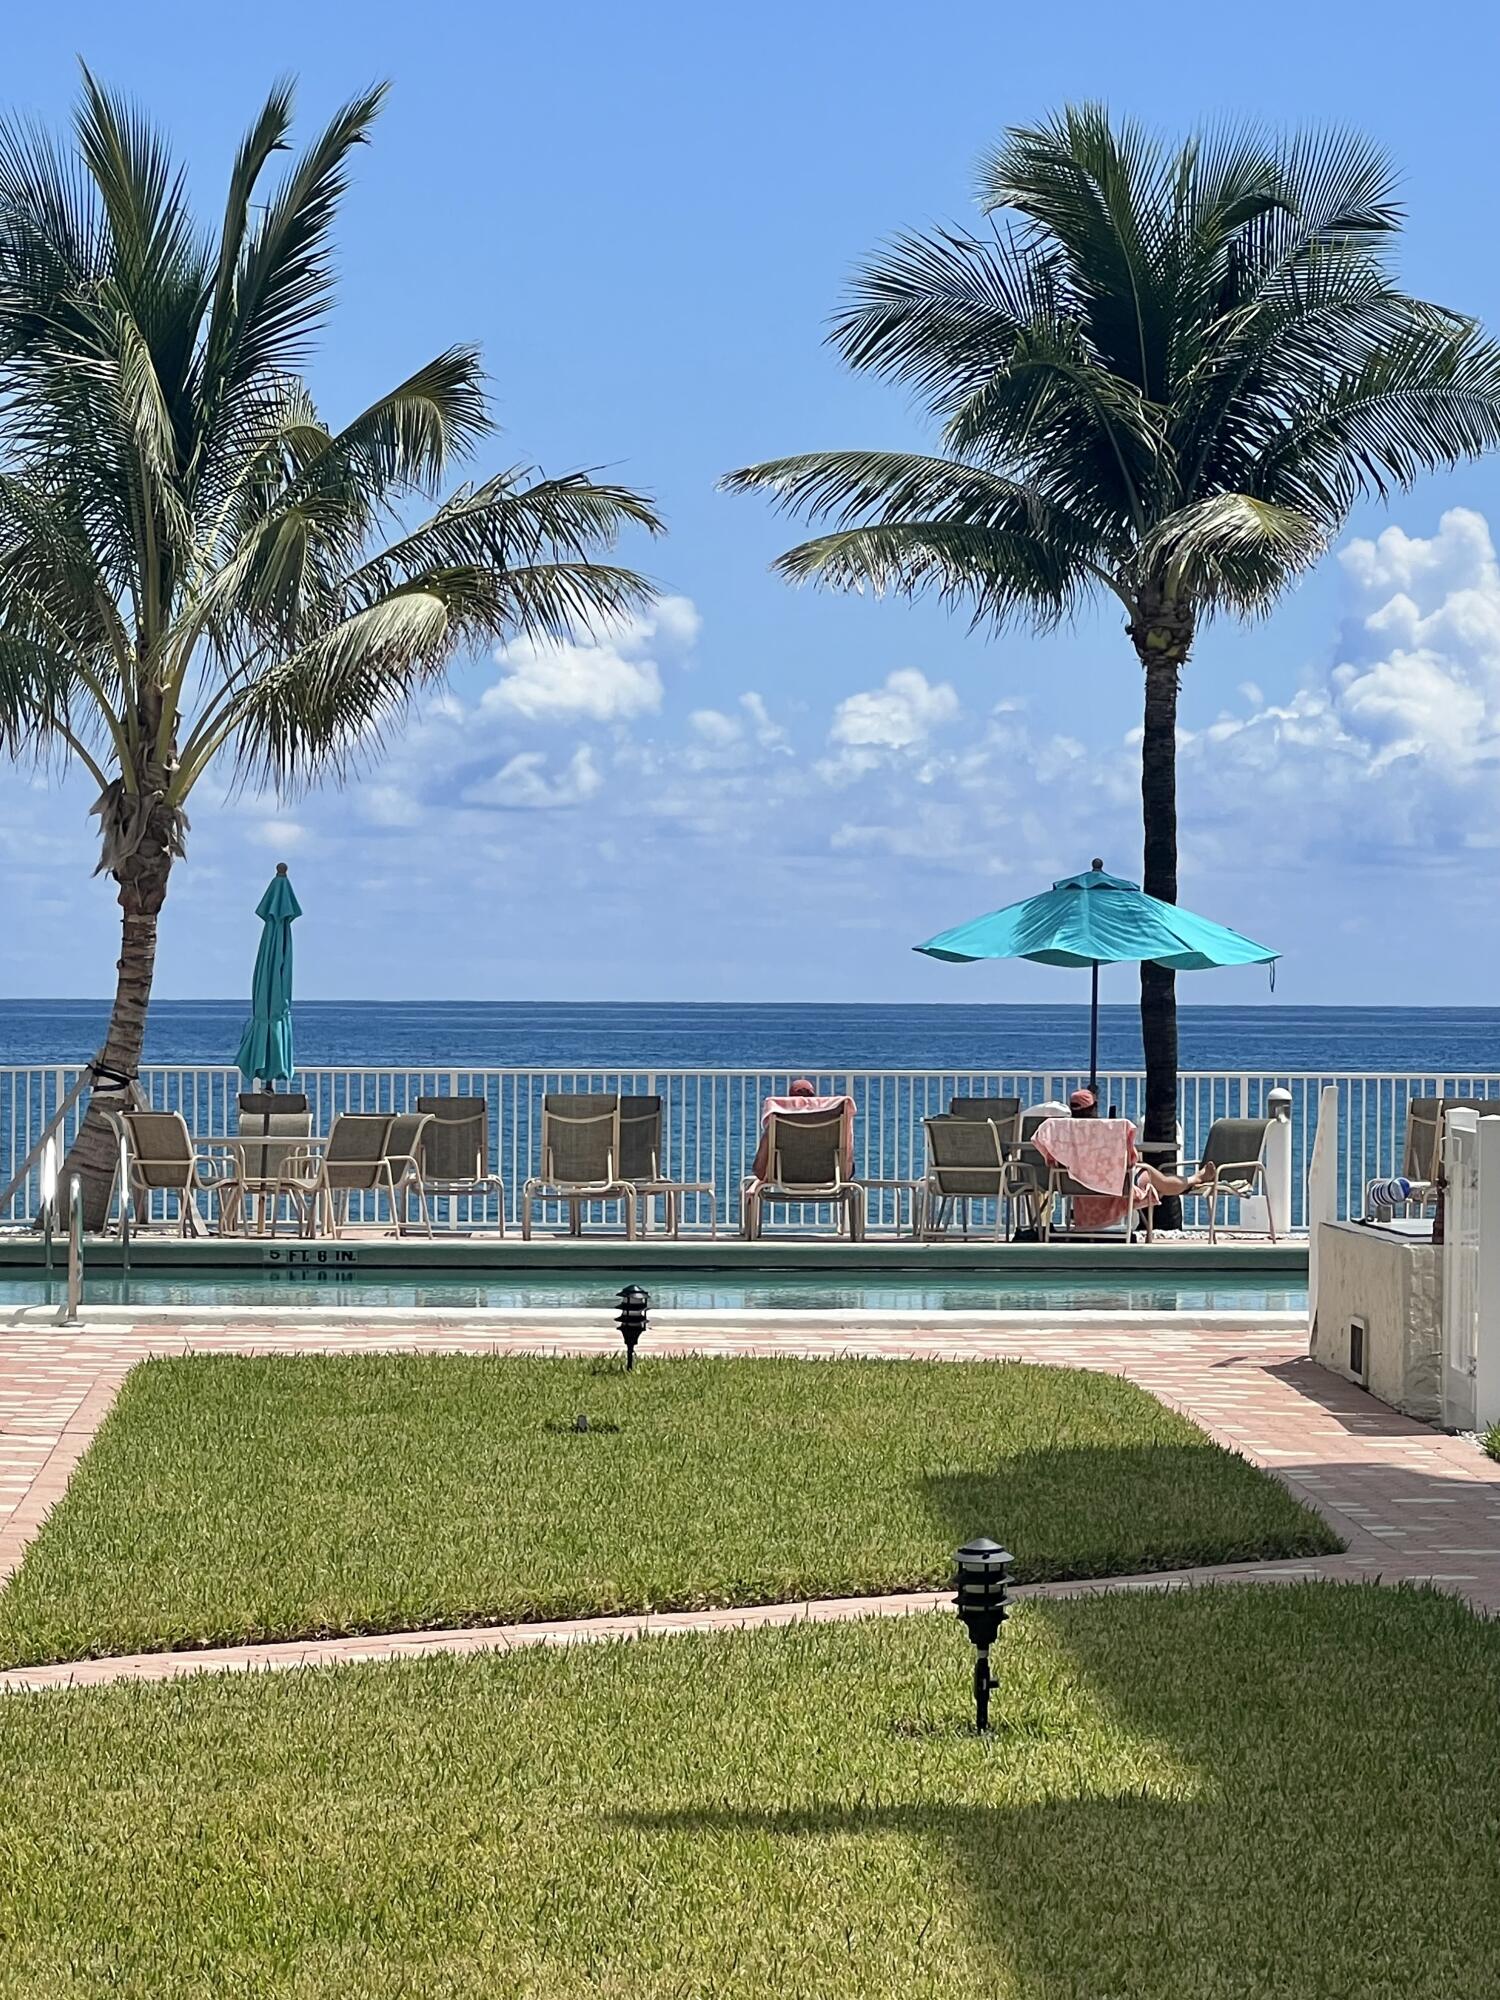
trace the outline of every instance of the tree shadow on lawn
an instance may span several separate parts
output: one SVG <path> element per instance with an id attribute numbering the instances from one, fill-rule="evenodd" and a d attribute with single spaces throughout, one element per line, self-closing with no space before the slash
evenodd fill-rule
<path id="1" fill-rule="evenodd" d="M 889 1735 L 910 1738 L 910 1801 L 765 1811 L 720 1807 L 621 1816 L 633 1828 L 718 1841 L 908 1836 L 948 1869 L 966 1912 L 958 1927 L 973 1947 L 975 1990 L 1058 2000 L 1448 2000 L 1452 1993 L 1500 1991 L 1491 1702 L 1500 1653 L 1492 1630 L 1435 1593 L 1318 1584 L 1028 1607 L 1024 1616 L 1061 1678 L 1079 1675 L 1085 1696 L 1038 1731 L 1036 1713 L 1008 1720 L 1003 1639 L 994 1736 L 982 1742 L 959 1719 L 912 1728 L 891 1717 L 879 1755 L 881 1790 L 890 1793 Z M 1075 1737 L 1051 1787 L 1069 1794 L 1035 1802 L 975 1803 L 976 1790 L 1038 1788 L 1037 1735 Z M 1447 1675 L 1413 1638 L 1426 1620 L 1459 1633 Z M 843 1863 L 831 1846 L 826 1879 L 835 1896 Z"/>

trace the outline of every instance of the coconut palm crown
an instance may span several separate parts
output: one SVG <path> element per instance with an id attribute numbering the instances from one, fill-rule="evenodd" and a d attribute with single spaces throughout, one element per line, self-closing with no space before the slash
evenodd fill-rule
<path id="1" fill-rule="evenodd" d="M 821 451 L 754 465 L 727 478 L 829 526 L 779 559 L 784 577 L 846 589 L 935 594 L 985 627 L 1055 628 L 1100 593 L 1118 600 L 1144 680 L 1144 887 L 1157 898 L 1177 898 L 1175 740 L 1179 677 L 1205 619 L 1262 614 L 1321 553 L 1354 504 L 1480 454 L 1500 441 L 1500 354 L 1470 318 L 1403 292 L 1388 259 L 1402 220 L 1388 160 L 1359 138 L 1335 131 L 1283 138 L 1244 129 L 1201 132 L 1173 149 L 1093 105 L 1005 135 L 980 168 L 978 194 L 987 229 L 900 236 L 859 271 L 829 337 L 847 362 L 912 389 L 940 429 L 937 452 Z M 1174 1131 L 1177 1051 L 1174 974 L 1142 967 L 1147 1139 L 1170 1149 Z"/>
<path id="2" fill-rule="evenodd" d="M 76 762 L 93 780 L 101 829 L 100 867 L 117 883 L 124 935 L 103 1066 L 128 1077 L 140 1058 L 161 908 L 187 833 L 187 800 L 206 772 L 283 789 L 350 772 L 457 653 L 519 634 L 566 636 L 649 596 L 641 577 L 598 558 L 625 526 L 659 527 L 647 498 L 582 474 L 549 478 L 518 468 L 448 490 L 452 473 L 492 428 L 476 351 L 453 346 L 338 429 L 324 422 L 299 371 L 331 303 L 331 234 L 355 149 L 366 139 L 384 93 L 378 87 L 350 101 L 300 155 L 288 155 L 291 88 L 275 87 L 238 149 L 217 229 L 199 226 L 168 148 L 149 121 L 86 74 L 70 144 L 16 122 L 0 126 L 0 737 L 11 751 Z M 91 1220 L 101 1217 L 112 1159 L 108 1131 L 92 1111 L 70 1162 L 87 1177 Z"/>

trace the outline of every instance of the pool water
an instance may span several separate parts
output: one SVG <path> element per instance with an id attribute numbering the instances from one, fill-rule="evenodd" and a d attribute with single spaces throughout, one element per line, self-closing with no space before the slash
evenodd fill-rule
<path id="1" fill-rule="evenodd" d="M 1146 1311 L 1300 1311 L 1307 1306 L 1307 1284 L 1295 1274 L 1261 1276 L 1253 1271 L 1229 1271 L 1191 1278 L 1121 1276 L 1075 1272 L 989 1278 L 972 1275 L 939 1281 L 922 1277 L 752 1273 L 630 1271 L 623 1266 L 618 1274 L 471 1275 L 451 1272 L 416 1275 L 261 1270 L 184 1276 L 87 1274 L 84 1302 L 101 1306 L 192 1306 L 252 1309 L 311 1307 L 513 1310 L 578 1307 L 612 1311 L 616 1292 L 626 1280 L 645 1286 L 655 1307 L 666 1310 L 1020 1311 L 1119 1310 Z M 0 1280 L 0 1307 L 62 1303 L 63 1281 L 53 1279 Z"/>

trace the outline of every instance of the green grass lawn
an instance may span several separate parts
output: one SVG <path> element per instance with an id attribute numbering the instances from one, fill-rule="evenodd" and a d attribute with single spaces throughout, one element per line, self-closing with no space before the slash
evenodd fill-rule
<path id="1" fill-rule="evenodd" d="M 946 1585 L 955 1544 L 987 1531 L 1015 1550 L 1020 1579 L 1107 1574 L 1335 1548 L 1327 1527 L 1275 1483 L 1121 1378 L 1014 1364 L 656 1360 L 626 1376 L 617 1362 L 449 1356 L 170 1359 L 138 1368 L 0 1602 L 0 1664 L 267 1638 L 775 1601 Z M 581 1410 L 594 1427 L 582 1436 L 567 1428 Z"/>
<path id="2" fill-rule="evenodd" d="M 345 1992 L 365 1999 L 704 2000 L 1410 2000 L 1500 1992 L 1499 1629 L 1435 1594 L 1307 1584 L 1025 1606 L 1002 1639 L 996 1734 L 982 1742 L 967 1729 L 969 1649 L 951 1616 L 251 1677 L 0 1698 L 0 1996 L 41 2000 L 115 1994 L 154 2000 L 318 2000 Z"/>

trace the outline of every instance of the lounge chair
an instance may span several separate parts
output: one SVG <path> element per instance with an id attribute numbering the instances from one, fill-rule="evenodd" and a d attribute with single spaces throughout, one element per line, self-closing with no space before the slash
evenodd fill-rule
<path id="1" fill-rule="evenodd" d="M 1180 1175 L 1207 1174 L 1207 1183 L 1184 1198 L 1207 1202 L 1210 1243 L 1217 1241 L 1218 1203 L 1259 1196 L 1265 1200 L 1271 1242 L 1277 1241 L 1266 1186 L 1264 1151 L 1266 1136 L 1272 1121 L 1268 1118 L 1222 1118 L 1213 1122 L 1199 1162 L 1177 1162 L 1167 1170 Z"/>
<path id="2" fill-rule="evenodd" d="M 1005 1133 L 1019 1120 L 1019 1104 L 1013 1119 L 1008 1113 L 1006 1125 L 961 1112 L 925 1118 L 928 1164 L 921 1190 L 918 1233 L 931 1235 L 945 1228 L 955 1206 L 962 1209 L 964 1236 L 969 1234 L 969 1207 L 975 1199 L 995 1202 L 995 1236 L 1002 1236 L 1009 1206 L 1012 1170 Z"/>
<path id="3" fill-rule="evenodd" d="M 312 1143 L 287 1155 L 278 1174 L 272 1228 L 275 1233 L 281 1199 L 286 1199 L 297 1212 L 302 1233 L 312 1235 L 321 1227 L 336 1238 L 346 1226 L 350 1194 L 387 1194 L 395 1214 L 395 1187 L 387 1155 L 387 1143 L 393 1121 L 389 1114 L 345 1114 L 336 1115 L 326 1140 Z"/>
<path id="4" fill-rule="evenodd" d="M 1500 1100 L 1456 1096 L 1452 1097 L 1414 1097 L 1408 1100 L 1401 1177 L 1410 1182 L 1410 1193 L 1404 1205 L 1424 1206 L 1436 1200 L 1443 1155 L 1444 1125 L 1448 1112 L 1460 1109 L 1478 1111 L 1482 1116 L 1500 1113 Z M 1374 1206 L 1376 1219 L 1389 1220 L 1393 1211 L 1389 1205 L 1375 1206 L 1369 1199 L 1367 1186 L 1365 1208 L 1367 1215 Z"/>
<path id="5" fill-rule="evenodd" d="M 832 1111 L 772 1111 L 765 1125 L 767 1169 L 763 1178 L 752 1174 L 743 1185 L 743 1233 L 752 1240 L 761 1236 L 764 1206 L 767 1202 L 829 1204 L 838 1209 L 841 1229 L 846 1218 L 852 1242 L 864 1240 L 865 1189 L 846 1174 L 844 1153 L 845 1113 L 842 1107 Z"/>
<path id="6" fill-rule="evenodd" d="M 1023 1188 L 1034 1204 L 1039 1238 L 1046 1243 L 1052 1241 L 1059 1211 L 1068 1212 L 1068 1233 L 1074 1231 L 1070 1205 L 1080 1201 L 1123 1200 L 1124 1241 L 1128 1244 L 1135 1240 L 1138 1212 L 1144 1215 L 1146 1240 L 1150 1241 L 1154 1234 L 1153 1211 L 1149 1204 L 1138 1210 L 1134 1197 L 1137 1161 L 1126 1154 L 1119 1190 L 1095 1187 L 1076 1180 L 1065 1166 L 1049 1160 L 1028 1138 L 1022 1148 L 1015 1184 L 1019 1192 Z M 1046 1180 L 1038 1191 L 1032 1184 L 1035 1170 L 1028 1156 L 1032 1154 L 1045 1169 Z M 1112 1227 L 1096 1228 L 1083 1224 L 1077 1232 L 1082 1236 L 1091 1237 L 1112 1233 Z M 1100 1119 L 1099 1125 L 1123 1125 L 1130 1121 Z M 1039 1118 L 1030 1130 L 1035 1131 L 1045 1121 Z"/>
<path id="7" fill-rule="evenodd" d="M 565 1094 L 549 1092 L 543 1097 L 540 1172 L 526 1181 L 521 1193 L 520 1212 L 523 1239 L 531 1236 L 533 1203 L 556 1202 L 568 1209 L 570 1234 L 581 1235 L 583 1207 L 595 1203 L 619 1202 L 623 1205 L 627 1240 L 634 1240 L 636 1229 L 636 1191 L 622 1172 L 621 1100 L 617 1093 Z"/>
<path id="8" fill-rule="evenodd" d="M 180 1233 L 184 1236 L 201 1233 L 205 1225 L 196 1205 L 199 1194 L 218 1198 L 221 1233 L 237 1227 L 242 1190 L 238 1151 L 233 1142 L 195 1140 L 180 1112 L 125 1110 L 115 1114 L 124 1137 L 128 1191 L 139 1218 L 149 1219 L 151 1198 L 156 1194 L 176 1195 Z"/>
<path id="9" fill-rule="evenodd" d="M 666 1228 L 672 1237 L 678 1237 L 681 1217 L 680 1198 L 685 1193 L 709 1196 L 710 1234 L 717 1237 L 717 1191 L 714 1181 L 679 1181 L 665 1174 L 662 1163 L 663 1100 L 659 1094 L 620 1097 L 620 1153 L 622 1178 L 634 1188 L 649 1232 L 651 1213 L 650 1203 L 657 1198 L 664 1200 Z"/>
<path id="10" fill-rule="evenodd" d="M 415 1108 L 430 1119 L 423 1131 L 419 1159 L 428 1202 L 443 1199 L 498 1199 L 498 1234 L 505 1235 L 505 1192 L 502 1179 L 489 1167 L 489 1109 L 485 1097 L 418 1097 Z"/>
<path id="11" fill-rule="evenodd" d="M 312 1133 L 308 1098 L 302 1093 L 264 1091 L 239 1093 L 236 1144 L 240 1159 L 244 1203 L 256 1209 L 258 1226 L 264 1229 L 267 1205 L 274 1203 L 276 1185 L 283 1162 L 293 1152 L 304 1149 Z"/>

